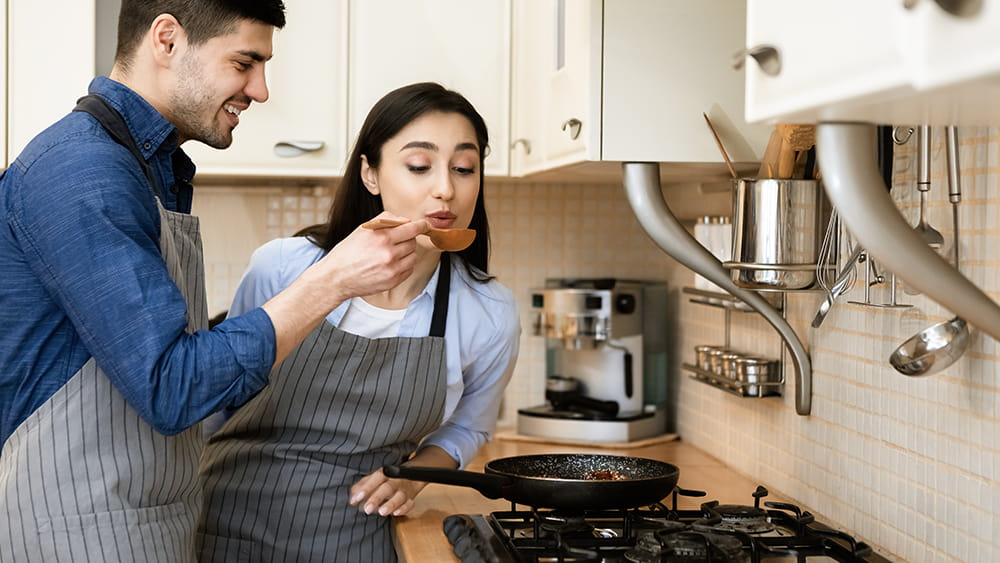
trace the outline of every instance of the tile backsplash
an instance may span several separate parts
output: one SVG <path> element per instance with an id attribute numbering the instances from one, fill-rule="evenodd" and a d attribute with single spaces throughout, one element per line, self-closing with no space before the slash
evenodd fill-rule
<path id="1" fill-rule="evenodd" d="M 864 301 L 863 268 L 852 290 L 840 298 L 819 330 L 808 326 L 823 295 L 813 292 L 786 294 L 786 315 L 810 352 L 813 365 L 813 413 L 806 418 L 795 414 L 792 374 L 781 398 L 738 398 L 691 379 L 679 363 L 693 363 L 695 344 L 722 344 L 728 327 L 725 311 L 691 303 L 680 288 L 694 285 L 694 275 L 660 251 L 646 236 L 632 214 L 620 184 L 563 184 L 487 179 L 486 192 L 492 232 L 492 272 L 519 297 L 522 323 L 521 355 L 503 405 L 502 423 L 513 424 L 517 408 L 544 402 L 544 342 L 531 334 L 530 292 L 551 277 L 608 277 L 669 280 L 673 289 L 664 320 L 675 335 L 670 376 L 677 378 L 676 429 L 683 439 L 875 546 L 879 552 L 897 561 L 1000 561 L 1000 344 L 975 330 L 967 354 L 950 368 L 929 377 L 908 378 L 895 372 L 886 361 L 893 349 L 912 334 L 952 315 L 924 296 L 897 291 L 898 302 L 914 305 L 906 309 L 873 308 L 848 302 Z M 328 186 L 235 186 L 199 185 L 194 212 L 202 217 L 207 260 L 210 313 L 225 311 L 252 250 L 273 237 L 288 236 L 301 227 L 324 220 L 330 201 Z M 996 128 L 960 129 L 964 197 L 961 209 L 962 271 L 997 301 L 1000 294 L 1000 134 Z M 730 345 L 780 357 L 781 345 L 771 328 L 756 314 L 729 314 Z M 935 139 L 928 221 L 950 240 L 952 224 L 945 179 L 942 134 Z M 912 143 L 896 147 L 893 198 L 915 225 L 918 206 Z M 889 299 L 884 282 L 869 288 L 873 303 Z"/>

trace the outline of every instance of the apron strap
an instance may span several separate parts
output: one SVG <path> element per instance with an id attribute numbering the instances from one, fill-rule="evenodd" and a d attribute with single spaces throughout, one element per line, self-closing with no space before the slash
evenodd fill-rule
<path id="1" fill-rule="evenodd" d="M 451 272 L 451 257 L 450 253 L 442 253 L 441 258 L 437 284 L 434 301 L 434 308 L 429 336 L 444 337 L 448 308 Z"/>
<path id="2" fill-rule="evenodd" d="M 76 107 L 72 110 L 90 114 L 97 120 L 115 141 L 129 150 L 138 162 L 148 180 L 154 196 L 159 197 L 159 187 L 151 169 L 135 142 L 122 116 L 102 98 L 92 93 L 79 99 Z"/>

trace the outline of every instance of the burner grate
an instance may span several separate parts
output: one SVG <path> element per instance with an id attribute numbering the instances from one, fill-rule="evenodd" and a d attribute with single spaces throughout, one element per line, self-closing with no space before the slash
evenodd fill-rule
<path id="1" fill-rule="evenodd" d="M 758 486 L 753 506 L 721 505 L 715 501 L 702 504 L 700 510 L 677 510 L 677 496 L 704 496 L 700 491 L 675 490 L 671 509 L 661 504 L 643 508 L 575 512 L 535 509 L 520 509 L 512 504 L 511 510 L 494 512 L 487 515 L 452 515 L 445 520 L 445 531 L 460 561 L 500 563 L 614 563 L 618 562 L 647 563 L 694 563 L 704 561 L 719 563 L 797 562 L 830 561 L 841 563 L 887 562 L 867 545 L 847 534 L 817 522 L 812 515 L 791 504 L 767 502 L 761 508 L 760 500 L 767 495 L 766 489 Z"/>

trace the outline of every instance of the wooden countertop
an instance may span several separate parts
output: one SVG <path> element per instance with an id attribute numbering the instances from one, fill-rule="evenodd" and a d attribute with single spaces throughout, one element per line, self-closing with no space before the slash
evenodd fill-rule
<path id="1" fill-rule="evenodd" d="M 601 453 L 649 458 L 672 463 L 680 468 L 679 487 L 709 492 L 707 498 L 679 497 L 679 509 L 697 509 L 703 501 L 712 500 L 732 504 L 753 504 L 752 494 L 757 484 L 729 468 L 715 458 L 698 449 L 679 440 L 633 448 L 609 449 L 526 442 L 499 438 L 487 444 L 466 469 L 482 472 L 487 461 L 502 457 L 549 453 Z M 414 508 L 407 516 L 394 519 L 394 541 L 401 562 L 418 563 L 429 562 L 458 562 L 442 529 L 443 519 L 452 514 L 482 514 L 510 509 L 510 502 L 502 499 L 494 500 L 488 499 L 472 488 L 448 485 L 430 484 L 417 497 Z M 786 500 L 772 493 L 767 500 Z"/>

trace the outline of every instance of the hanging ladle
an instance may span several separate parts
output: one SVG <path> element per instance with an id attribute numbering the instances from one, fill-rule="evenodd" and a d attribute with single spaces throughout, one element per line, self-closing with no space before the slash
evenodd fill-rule
<path id="1" fill-rule="evenodd" d="M 444 229 L 432 227 L 426 234 L 437 248 L 444 251 L 455 252 L 463 250 L 472 244 L 476 236 L 476 231 L 472 229 Z M 402 220 L 395 220 L 384 218 L 376 218 L 363 223 L 362 227 L 373 230 L 399 226 L 409 221 Z"/>
<path id="2" fill-rule="evenodd" d="M 969 342 L 969 330 L 966 321 L 957 316 L 950 320 L 933 325 L 910 338 L 898 347 L 889 358 L 890 364 L 899 372 L 908 376 L 919 376 L 930 375 L 948 367 L 964 354 Z M 961 199 L 961 192 L 959 180 L 957 131 L 955 126 L 947 126 L 946 131 L 946 145 L 949 187 L 949 200 L 952 202 L 955 268 L 959 268 L 959 216 L 958 205 Z"/>

